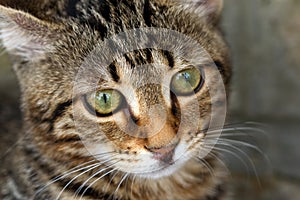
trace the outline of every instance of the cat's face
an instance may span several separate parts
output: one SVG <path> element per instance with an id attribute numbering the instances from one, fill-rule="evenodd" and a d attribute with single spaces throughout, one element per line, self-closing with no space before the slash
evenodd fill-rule
<path id="1" fill-rule="evenodd" d="M 75 82 L 73 108 L 77 130 L 85 146 L 90 153 L 100 160 L 113 156 L 111 162 L 116 162 L 115 166 L 122 171 L 152 178 L 171 174 L 192 157 L 200 156 L 200 147 L 212 119 L 212 105 L 219 101 L 224 107 L 225 99 L 220 83 L 214 79 L 221 78 L 209 56 L 204 53 L 199 54 L 196 64 L 189 62 L 166 51 L 151 49 L 146 49 L 128 53 L 114 61 L 109 67 L 103 66 L 99 60 L 86 60 L 78 74 Z M 221 110 L 214 105 L 214 114 L 222 114 Z M 210 91 L 216 90 L 218 87 L 222 92 L 213 93 L 214 100 Z M 101 52 L 97 51 L 93 53 L 100 57 Z M 110 155 L 104 155 L 108 152 L 115 152 Z M 96 63 L 97 67 L 93 67 Z"/>
<path id="2" fill-rule="evenodd" d="M 127 29 L 136 28 L 125 16 L 121 16 L 127 28 L 123 30 L 126 34 L 112 39 L 112 51 L 119 48 L 127 50 L 118 56 L 110 55 L 108 49 L 102 40 L 100 31 L 76 21 L 70 21 L 68 25 L 51 25 L 19 12 L 0 7 L 1 17 L 6 20 L 2 25 L 2 38 L 7 49 L 26 60 L 21 66 L 16 67 L 23 95 L 23 108 L 27 127 L 31 133 L 36 145 L 46 156 L 56 161 L 72 163 L 77 166 L 83 158 L 96 159 L 103 164 L 124 172 L 152 178 L 158 178 L 172 174 L 189 160 L 198 157 L 204 149 L 206 134 L 210 126 L 219 126 L 220 124 L 211 124 L 215 116 L 223 115 L 226 102 L 223 81 L 227 82 L 229 71 L 227 49 L 217 29 L 213 24 L 210 11 L 206 16 L 202 13 L 205 8 L 218 9 L 207 5 L 209 1 L 192 1 L 193 6 L 198 6 L 199 13 L 187 4 L 182 3 L 173 5 L 170 1 L 153 1 L 154 10 L 164 9 L 166 13 L 159 15 L 162 19 L 152 20 L 157 29 L 142 28 L 142 34 L 129 34 L 134 38 L 140 38 L 143 44 L 137 44 L 135 49 L 128 48 L 126 33 Z M 171 29 L 187 37 L 183 39 L 168 32 L 159 34 L 159 27 Z M 23 36 L 20 40 L 13 41 L 4 35 L 16 39 L 21 32 Z M 157 34 L 154 39 L 149 32 Z M 211 1 L 214 6 L 219 1 Z"/>

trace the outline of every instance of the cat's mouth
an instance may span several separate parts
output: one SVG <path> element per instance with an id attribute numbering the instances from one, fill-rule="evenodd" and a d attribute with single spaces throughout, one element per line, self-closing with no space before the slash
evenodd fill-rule
<path id="1" fill-rule="evenodd" d="M 170 176 L 176 172 L 185 161 L 180 160 L 176 160 L 172 157 L 173 158 L 167 161 L 167 162 L 160 160 L 160 163 L 158 167 L 157 165 L 157 168 L 153 170 L 145 171 L 142 173 L 138 173 L 139 176 L 144 178 L 151 179 L 157 179 Z"/>
<path id="2" fill-rule="evenodd" d="M 152 170 L 146 170 L 141 173 L 137 173 L 139 174 L 139 176 L 152 179 L 156 179 L 169 176 L 173 174 L 185 164 L 189 159 L 189 157 L 184 155 L 186 152 L 186 147 L 185 145 L 180 143 L 181 142 L 177 142 L 167 146 L 155 149 L 147 150 L 152 153 L 151 157 L 156 163 L 155 167 L 152 168 Z"/>

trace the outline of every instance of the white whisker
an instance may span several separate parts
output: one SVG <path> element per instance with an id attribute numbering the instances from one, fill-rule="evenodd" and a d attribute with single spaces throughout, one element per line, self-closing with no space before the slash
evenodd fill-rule
<path id="1" fill-rule="evenodd" d="M 261 181 L 259 179 L 258 175 L 254 162 L 252 160 L 244 151 L 233 145 L 225 142 L 224 141 L 222 142 L 218 142 L 218 145 L 222 145 L 228 147 L 229 147 L 239 152 L 248 160 L 250 164 L 257 179 L 259 185 L 261 186 Z M 249 169 L 248 166 L 247 169 Z"/>
<path id="2" fill-rule="evenodd" d="M 91 189 L 92 184 L 93 185 L 98 181 L 104 177 L 117 170 L 118 169 L 114 169 L 113 167 L 113 169 L 104 174 L 95 180 L 85 189 L 80 197 L 80 200 L 82 199 L 84 195 L 87 191 L 90 187 Z"/>
<path id="3" fill-rule="evenodd" d="M 133 189 L 132 189 L 136 178 L 137 176 L 138 175 L 134 174 L 132 179 L 131 186 L 131 194 L 130 192 L 131 196 L 133 196 Z"/>
<path id="4" fill-rule="evenodd" d="M 121 180 L 113 194 L 117 194 L 117 192 L 119 189 L 124 180 L 127 178 L 129 174 L 127 173 L 124 175 L 123 176 Z"/>
<path id="5" fill-rule="evenodd" d="M 110 168 L 113 164 L 111 164 L 111 165 L 104 168 L 100 170 L 95 173 L 84 182 L 82 183 L 80 187 L 76 190 L 74 196 L 75 194 L 75 198 L 77 198 L 77 197 L 80 192 L 89 181 L 96 176 L 106 170 Z M 102 165 L 108 162 L 112 161 L 113 160 L 108 160 L 105 162 L 100 164 Z"/>
<path id="6" fill-rule="evenodd" d="M 247 172 L 249 172 L 249 168 L 247 164 L 244 160 L 245 159 L 243 159 L 237 154 L 236 153 L 231 151 L 227 149 L 219 148 L 215 146 L 213 146 L 213 149 L 218 151 L 227 153 L 233 156 L 239 160 L 244 166 L 246 168 Z M 209 147 L 210 147 L 212 146 L 207 146 Z M 206 146 L 208 145 L 204 145 Z"/>
<path id="7" fill-rule="evenodd" d="M 222 159 L 217 156 L 218 155 L 213 152 L 211 152 L 210 151 L 209 156 L 211 156 L 220 163 L 222 164 L 222 166 L 226 169 L 227 173 L 230 173 L 228 174 L 232 175 L 231 172 L 228 167 Z"/>
<path id="8" fill-rule="evenodd" d="M 242 135 L 250 136 L 249 132 L 252 133 L 261 134 L 265 136 L 267 136 L 267 133 L 263 130 L 258 128 L 248 127 L 233 127 L 231 128 L 224 128 L 215 130 L 211 130 L 207 131 L 207 137 L 212 136 L 215 134 L 219 135 L 220 131 L 222 131 L 222 136 L 225 133 L 230 132 L 234 133 L 238 132 Z M 247 130 L 248 132 L 246 132 Z"/>
<path id="9" fill-rule="evenodd" d="M 35 193 L 34 196 L 38 195 L 40 193 L 46 188 L 52 184 L 70 175 L 75 173 L 89 168 L 95 166 L 99 164 L 97 163 L 96 163 L 83 167 L 80 168 L 80 166 L 82 166 L 92 162 L 96 162 L 94 160 L 92 161 L 87 162 L 75 167 L 70 170 L 66 172 L 61 175 L 57 176 L 51 180 L 44 186 Z"/>
<path id="10" fill-rule="evenodd" d="M 38 195 L 40 193 L 44 190 L 49 186 L 54 183 L 70 175 L 78 172 L 89 168 L 100 164 L 103 164 L 103 162 L 99 163 L 100 162 L 96 160 L 92 160 L 87 162 L 86 162 L 79 165 L 67 171 L 62 174 L 57 176 L 50 180 L 50 182 L 49 182 L 35 193 L 34 196 Z M 108 154 L 111 152 L 106 152 L 102 154 L 104 155 Z M 86 166 L 84 166 L 90 163 L 94 163 L 95 164 L 93 164 Z M 98 162 L 96 163 L 94 162 Z M 83 166 L 85 167 L 82 167 Z"/>
<path id="11" fill-rule="evenodd" d="M 224 142 L 229 144 L 231 143 L 233 144 L 247 147 L 256 151 L 265 157 L 266 157 L 265 153 L 259 148 L 256 146 L 249 143 L 243 141 L 239 141 L 230 139 L 223 138 L 219 138 L 219 141 L 217 142 Z"/>
<path id="12" fill-rule="evenodd" d="M 205 159 L 201 158 L 197 158 L 199 157 L 195 158 L 197 159 L 197 161 L 201 162 L 202 165 L 204 165 L 204 167 L 208 169 L 209 173 L 212 177 L 215 177 L 215 173 L 213 172 L 213 168 L 212 167 Z"/>
<path id="13" fill-rule="evenodd" d="M 115 176 L 121 171 L 117 170 L 113 173 L 115 174 L 110 178 L 110 180 L 107 185 L 105 191 L 106 192 L 107 192 L 112 182 L 112 181 L 115 177 Z M 114 195 L 112 193 L 109 198 L 110 198 Z"/>
<path id="14" fill-rule="evenodd" d="M 88 172 L 102 165 L 100 164 L 98 164 L 84 171 L 73 178 L 67 183 L 58 195 L 56 199 L 57 200 L 59 200 L 60 197 L 67 187 L 75 180 L 79 177 Z"/>

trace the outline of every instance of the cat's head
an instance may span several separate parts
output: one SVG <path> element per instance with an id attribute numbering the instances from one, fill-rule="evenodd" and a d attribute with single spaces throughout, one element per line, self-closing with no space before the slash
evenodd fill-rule
<path id="1" fill-rule="evenodd" d="M 63 14 L 50 22 L 51 17 L 45 16 L 38 18 L 24 12 L 0 6 L 0 18 L 1 38 L 5 47 L 16 59 L 15 69 L 21 85 L 25 126 L 36 146 L 45 156 L 57 161 L 78 164 L 85 158 L 95 158 L 122 171 L 149 177 L 159 177 L 171 174 L 192 158 L 200 156 L 206 145 L 211 147 L 211 143 L 205 143 L 209 127 L 221 126 L 226 100 L 223 83 L 228 84 L 230 72 L 228 58 L 228 51 L 216 24 L 222 5 L 222 0 L 193 0 L 187 1 L 165 0 L 151 0 L 149 1 L 120 1 L 117 5 L 103 1 L 97 10 L 85 10 L 84 5 L 77 5 L 81 9 L 70 13 L 74 18 L 68 18 Z M 218 122 L 212 124 L 215 118 Z"/>

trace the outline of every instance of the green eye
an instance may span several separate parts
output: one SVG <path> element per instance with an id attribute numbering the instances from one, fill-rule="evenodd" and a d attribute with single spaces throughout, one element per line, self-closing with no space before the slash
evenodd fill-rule
<path id="1" fill-rule="evenodd" d="M 183 70 L 174 75 L 171 82 L 171 88 L 174 93 L 178 95 L 187 95 L 191 94 L 197 90 L 200 86 L 202 82 L 202 76 L 200 70 L 199 70 L 195 68 L 191 68 L 189 69 Z"/>
<path id="2" fill-rule="evenodd" d="M 118 109 L 119 109 L 123 102 L 123 95 L 117 91 L 115 90 L 101 90 L 89 94 L 85 96 L 86 100 L 86 102 L 91 110 L 95 111 L 97 115 L 104 116 L 112 114 L 112 113 Z"/>

